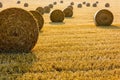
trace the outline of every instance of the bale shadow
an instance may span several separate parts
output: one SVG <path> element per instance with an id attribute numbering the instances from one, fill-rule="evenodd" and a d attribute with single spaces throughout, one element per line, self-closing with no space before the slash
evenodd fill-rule
<path id="1" fill-rule="evenodd" d="M 62 25 L 66 23 L 64 22 L 49 22 L 49 24 L 54 25 Z"/>
<path id="2" fill-rule="evenodd" d="M 17 78 L 22 76 L 24 74 L 30 71 L 30 69 L 32 66 L 35 61 L 36 63 L 36 59 L 37 59 L 34 53 L 30 52 L 31 53 L 0 53 L 0 80 L 4 80 L 2 79 L 7 80 L 12 80 L 10 79 L 14 80 L 18 79 Z"/>
<path id="3" fill-rule="evenodd" d="M 105 29 L 120 29 L 120 26 L 110 25 L 112 26 L 97 26 L 97 27 Z"/>
<path id="4" fill-rule="evenodd" d="M 74 19 L 76 17 L 65 17 L 65 19 Z"/>

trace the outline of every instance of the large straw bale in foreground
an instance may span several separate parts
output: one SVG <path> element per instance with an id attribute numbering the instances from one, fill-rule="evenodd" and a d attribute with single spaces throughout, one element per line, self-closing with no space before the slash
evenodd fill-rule
<path id="1" fill-rule="evenodd" d="M 96 25 L 99 26 L 110 26 L 112 24 L 114 17 L 112 13 L 113 12 L 108 11 L 110 10 L 103 9 L 101 10 L 100 10 L 95 13 L 94 20 Z"/>
<path id="2" fill-rule="evenodd" d="M 38 27 L 36 21 L 32 15 L 28 12 L 20 8 L 10 8 L 6 9 L 0 12 L 0 52 L 30 52 L 33 48 L 35 45 L 37 41 L 38 37 L 38 31 L 39 33 Z"/>

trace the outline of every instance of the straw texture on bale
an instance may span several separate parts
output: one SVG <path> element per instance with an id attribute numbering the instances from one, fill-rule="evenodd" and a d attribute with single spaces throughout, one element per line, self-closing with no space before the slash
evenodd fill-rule
<path id="1" fill-rule="evenodd" d="M 30 11 L 35 18 L 38 24 L 39 30 L 41 30 L 43 26 L 44 22 L 43 16 L 38 12 L 36 11 Z"/>
<path id="2" fill-rule="evenodd" d="M 56 3 L 58 2 L 53 2 L 54 5 L 58 4 Z"/>
<path id="3" fill-rule="evenodd" d="M 95 3 L 94 2 L 92 6 L 94 7 L 97 7 L 97 4 Z"/>
<path id="4" fill-rule="evenodd" d="M 4 7 L 3 6 L 2 2 L 0 2 L 0 8 Z"/>
<path id="5" fill-rule="evenodd" d="M 50 20 L 53 22 L 63 22 L 64 18 L 65 17 L 63 12 L 61 10 L 57 9 L 53 11 L 52 12 L 50 15 Z"/>
<path id="6" fill-rule="evenodd" d="M 71 5 L 70 5 L 66 8 L 69 8 L 73 10 L 73 6 Z"/>
<path id="7" fill-rule="evenodd" d="M 63 1 L 60 1 L 60 3 L 63 3 Z"/>
<path id="8" fill-rule="evenodd" d="M 111 4 L 107 3 L 106 2 L 105 7 L 110 7 L 110 5 Z"/>
<path id="9" fill-rule="evenodd" d="M 86 6 L 89 7 L 90 7 L 90 3 L 86 3 Z"/>
<path id="10" fill-rule="evenodd" d="M 108 11 L 110 10 L 103 9 L 98 11 L 95 13 L 94 19 L 96 26 L 110 26 L 112 24 L 114 17 L 112 13 L 113 12 Z"/>
<path id="11" fill-rule="evenodd" d="M 24 7 L 28 7 L 30 5 L 28 3 L 24 3 Z"/>
<path id="12" fill-rule="evenodd" d="M 30 52 L 33 48 L 35 45 L 37 41 L 39 32 L 38 27 L 38 26 L 35 19 L 34 18 L 29 12 L 24 10 L 20 8 L 10 8 L 6 9 L 0 12 L 0 25 L 1 23 L 0 28 L 0 52 L 18 52 L 16 53 L 21 52 Z"/>
<path id="13" fill-rule="evenodd" d="M 74 2 L 69 3 L 72 5 L 74 5 Z"/>
<path id="14" fill-rule="evenodd" d="M 65 17 L 72 17 L 73 15 L 73 10 L 69 8 L 65 8 L 63 11 L 65 15 Z"/>
<path id="15" fill-rule="evenodd" d="M 44 9 L 44 13 L 50 13 L 50 7 L 49 6 L 45 6 Z"/>
<path id="16" fill-rule="evenodd" d="M 80 8 L 82 8 L 82 4 L 80 2 L 77 7 Z"/>
<path id="17" fill-rule="evenodd" d="M 53 8 L 53 4 L 49 4 L 49 7 L 52 8 Z"/>
<path id="18" fill-rule="evenodd" d="M 22 1 L 17 1 L 17 4 L 20 4 L 21 2 Z"/>
<path id="19" fill-rule="evenodd" d="M 38 11 L 42 16 L 44 13 L 44 9 L 42 7 L 38 7 L 37 9 L 36 7 L 36 11 Z"/>

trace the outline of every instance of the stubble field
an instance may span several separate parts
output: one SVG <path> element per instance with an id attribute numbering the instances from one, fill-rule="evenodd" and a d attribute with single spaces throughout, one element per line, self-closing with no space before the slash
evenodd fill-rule
<path id="1" fill-rule="evenodd" d="M 78 0 L 75 1 L 74 10 L 74 14 L 72 18 L 65 18 L 64 22 L 62 23 L 51 23 L 50 19 L 49 18 L 50 14 L 45 14 L 43 15 L 45 22 L 43 29 L 40 32 L 38 41 L 31 53 L 0 53 L 0 80 L 119 80 L 120 78 L 120 14 L 119 7 L 118 3 L 120 3 L 119 0 L 115 0 L 117 1 L 115 2 L 112 0 L 103 0 L 99 1 L 98 7 L 94 8 L 92 6 L 87 8 L 84 4 L 82 8 L 77 8 Z M 114 17 L 114 21 L 112 25 L 110 26 L 105 27 L 101 26 L 102 27 L 96 27 L 94 24 L 94 20 L 93 20 L 95 12 L 104 8 L 109 10 L 113 13 Z M 51 10 L 57 9 L 59 9 L 63 10 L 70 2 L 71 1 L 64 0 L 64 4 L 60 4 L 58 0 L 58 4 Z M 30 6 L 30 7 L 24 9 L 29 10 L 37 8 L 40 4 L 34 2 L 34 6 L 32 1 Z M 111 3 L 111 7 L 109 8 L 105 8 L 103 4 L 107 2 Z M 51 0 L 51 1 L 52 2 L 48 1 L 48 4 L 54 2 Z M 88 2 L 94 3 L 92 1 L 88 0 Z M 7 7 L 9 7 L 7 4 L 3 9 Z M 16 5 L 9 5 L 12 7 L 16 6 Z M 17 4 L 17 8 L 18 7 L 22 7 L 21 5 L 19 6 Z M 43 6 L 47 4 L 46 2 L 45 4 L 39 6 Z M 12 1 L 15 2 L 15 0 Z"/>

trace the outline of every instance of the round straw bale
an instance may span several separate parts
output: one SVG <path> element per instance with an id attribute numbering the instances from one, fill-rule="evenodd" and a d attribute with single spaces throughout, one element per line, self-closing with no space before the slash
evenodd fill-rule
<path id="1" fill-rule="evenodd" d="M 83 3 L 84 4 L 86 4 L 85 0 Z"/>
<path id="2" fill-rule="evenodd" d="M 63 22 L 65 15 L 64 14 L 61 10 L 57 9 L 53 11 L 52 12 L 50 15 L 50 20 L 53 22 Z"/>
<path id="3" fill-rule="evenodd" d="M 50 13 L 50 7 L 49 6 L 45 6 L 44 9 L 44 13 Z"/>
<path id="4" fill-rule="evenodd" d="M 110 5 L 111 4 L 107 3 L 106 2 L 105 7 L 110 7 Z"/>
<path id="5" fill-rule="evenodd" d="M 97 7 L 97 4 L 95 3 L 94 2 L 92 6 L 94 7 Z"/>
<path id="6" fill-rule="evenodd" d="M 24 3 L 24 7 L 28 7 L 30 5 L 28 3 Z"/>
<path id="7" fill-rule="evenodd" d="M 80 8 L 82 8 L 82 4 L 80 2 L 77 7 Z"/>
<path id="8" fill-rule="evenodd" d="M 37 9 L 36 7 L 36 11 L 38 11 L 42 16 L 44 13 L 44 9 L 42 7 L 38 7 Z"/>
<path id="9" fill-rule="evenodd" d="M 96 5 L 97 4 L 100 2 L 96 1 Z"/>
<path id="10" fill-rule="evenodd" d="M 2 2 L 0 2 L 0 8 L 4 7 L 3 6 Z"/>
<path id="11" fill-rule="evenodd" d="M 69 8 L 73 10 L 73 6 L 71 5 L 70 5 L 66 8 Z"/>
<path id="12" fill-rule="evenodd" d="M 112 13 L 113 12 L 108 11 L 110 10 L 103 9 L 98 11 L 95 13 L 94 19 L 96 26 L 108 26 L 112 24 L 114 17 Z"/>
<path id="13" fill-rule="evenodd" d="M 44 22 L 43 16 L 38 12 L 36 11 L 29 11 L 32 13 L 36 20 L 38 24 L 39 30 L 41 30 L 43 26 Z"/>
<path id="14" fill-rule="evenodd" d="M 69 8 L 65 8 L 63 11 L 65 15 L 65 17 L 72 17 L 73 15 L 73 10 Z"/>
<path id="15" fill-rule="evenodd" d="M 63 1 L 61 0 L 60 3 L 63 3 Z"/>
<path id="16" fill-rule="evenodd" d="M 58 4 L 56 3 L 58 2 L 53 2 L 54 5 Z"/>
<path id="17" fill-rule="evenodd" d="M 20 4 L 21 2 L 22 1 L 17 1 L 17 4 Z"/>
<path id="18" fill-rule="evenodd" d="M 69 3 L 72 5 L 74 5 L 74 2 Z"/>
<path id="19" fill-rule="evenodd" d="M 90 7 L 90 3 L 86 3 L 86 6 L 89 7 Z"/>
<path id="20" fill-rule="evenodd" d="M 0 12 L 0 52 L 18 52 L 16 53 L 21 52 L 30 52 L 32 50 L 36 43 L 38 38 L 39 32 L 39 30 L 37 29 L 39 29 L 35 19 L 34 18 L 29 12 L 24 10 L 20 8 L 10 8 L 6 9 Z"/>
<path id="21" fill-rule="evenodd" d="M 49 4 L 49 7 L 52 8 L 53 8 L 53 4 Z"/>

